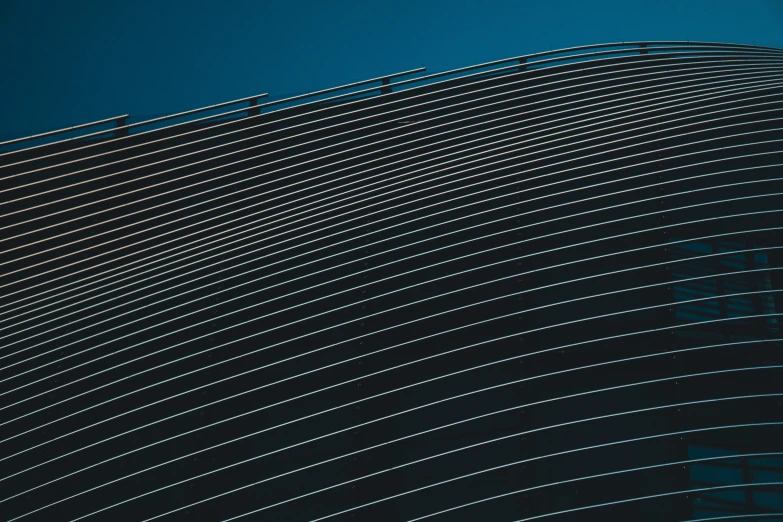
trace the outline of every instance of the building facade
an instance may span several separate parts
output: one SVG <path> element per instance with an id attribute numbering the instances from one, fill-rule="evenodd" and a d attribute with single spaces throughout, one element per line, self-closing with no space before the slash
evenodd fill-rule
<path id="1" fill-rule="evenodd" d="M 780 342 L 783 239 L 783 50 L 743 45 L 684 42 L 635 42 L 565 49 L 428 75 L 419 70 L 284 100 L 248 99 L 130 126 L 121 116 L 109 130 L 86 126 L 74 137 L 57 134 L 5 143 L 0 155 L 2 246 L 0 280 L 0 511 L 2 520 L 627 520 L 783 520 L 783 350 Z"/>

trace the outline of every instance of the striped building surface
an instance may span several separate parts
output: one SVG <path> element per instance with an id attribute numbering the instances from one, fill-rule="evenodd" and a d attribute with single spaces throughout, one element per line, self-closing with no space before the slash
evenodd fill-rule
<path id="1" fill-rule="evenodd" d="M 259 96 L 127 126 L 126 116 L 0 145 L 0 521 L 145 520 L 494 520 L 783 520 L 783 295 L 783 50 L 753 46 L 686 42 L 635 42 L 565 49 L 427 75 L 418 70 L 268 103 Z"/>

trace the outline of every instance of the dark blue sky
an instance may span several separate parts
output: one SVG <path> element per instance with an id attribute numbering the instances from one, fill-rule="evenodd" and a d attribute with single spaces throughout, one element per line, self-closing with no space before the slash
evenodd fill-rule
<path id="1" fill-rule="evenodd" d="M 617 41 L 682 39 L 742 43 L 783 47 L 783 0 L 674 0 L 626 1 L 396 0 L 286 0 L 270 1 L 212 0 L 139 0 L 125 1 L 71 0 L 0 0 L 0 140 L 129 113 L 133 121 L 266 92 L 275 97 L 300 93 L 423 66 L 435 72 L 486 61 L 569 46 Z"/>

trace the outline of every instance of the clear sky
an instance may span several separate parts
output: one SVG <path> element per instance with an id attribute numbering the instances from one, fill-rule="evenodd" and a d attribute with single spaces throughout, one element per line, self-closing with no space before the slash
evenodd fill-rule
<path id="1" fill-rule="evenodd" d="M 539 1 L 527 0 L 212 0 L 0 0 L 0 141 L 130 112 L 131 122 L 266 92 L 275 98 L 333 86 L 423 66 L 432 72 L 535 52 L 584 44 L 640 40 L 696 40 L 756 44 L 783 48 L 783 0 L 551 0 Z"/>

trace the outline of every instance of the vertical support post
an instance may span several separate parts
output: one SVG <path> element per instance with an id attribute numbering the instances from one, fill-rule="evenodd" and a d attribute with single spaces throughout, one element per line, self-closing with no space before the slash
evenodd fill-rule
<path id="1" fill-rule="evenodd" d="M 388 78 L 383 78 L 382 81 L 381 93 L 384 94 L 388 94 L 392 92 L 392 90 L 390 86 L 390 79 Z"/>
<path id="2" fill-rule="evenodd" d="M 524 72 L 526 69 L 526 58 L 524 57 L 518 59 L 519 63 L 518 72 Z"/>
<path id="3" fill-rule="evenodd" d="M 645 55 L 648 54 L 648 51 L 646 43 L 641 43 L 639 47 L 640 47 L 640 53 L 641 55 Z"/>
<path id="4" fill-rule="evenodd" d="M 743 481 L 744 484 L 753 484 L 753 478 L 751 473 L 749 459 L 748 457 L 740 458 Z M 753 492 L 753 488 L 746 487 L 744 488 L 746 505 L 746 513 L 752 513 L 756 512 L 756 509 Z"/>
<path id="5" fill-rule="evenodd" d="M 763 272 L 755 272 L 748 274 L 747 279 L 750 283 L 749 291 L 756 291 L 769 289 L 765 283 L 767 277 L 770 272 L 765 271 Z M 761 315 L 769 313 L 765 304 L 770 294 L 757 294 L 751 296 L 751 300 L 753 309 L 752 315 Z M 745 255 L 745 270 L 750 271 L 756 270 L 760 267 L 755 263 L 755 252 L 747 252 Z M 746 244 L 746 247 L 758 245 Z M 769 324 L 764 320 L 765 328 Z M 770 266 L 762 264 L 762 269 L 765 265 L 767 268 Z"/>
<path id="6" fill-rule="evenodd" d="M 260 113 L 260 107 L 258 107 L 258 98 L 252 98 L 249 102 L 249 109 L 248 107 L 247 113 L 248 117 L 253 116 L 259 115 Z"/>
<path id="7" fill-rule="evenodd" d="M 717 301 L 719 318 L 728 318 L 728 306 L 727 298 L 724 297 L 726 293 L 725 286 L 725 277 L 721 276 L 721 262 L 726 258 L 722 256 L 719 256 L 712 258 L 712 270 L 715 275 L 716 292 L 715 292 Z M 716 254 L 720 253 L 720 243 L 714 240 L 710 242 L 711 244 L 711 253 Z"/>
<path id="8" fill-rule="evenodd" d="M 115 138 L 124 136 L 128 136 L 129 131 L 127 127 L 127 116 L 124 116 L 117 119 L 117 125 L 116 123 L 117 130 L 115 130 L 114 135 Z"/>

